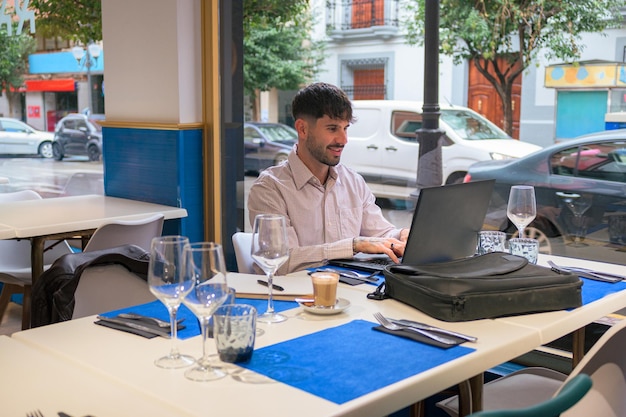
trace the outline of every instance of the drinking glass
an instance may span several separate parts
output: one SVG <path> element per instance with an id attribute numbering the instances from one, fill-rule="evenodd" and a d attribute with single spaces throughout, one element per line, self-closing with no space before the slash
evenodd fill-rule
<path id="1" fill-rule="evenodd" d="M 567 206 L 573 216 L 572 223 L 572 227 L 573 229 L 571 235 L 572 243 L 567 245 L 574 247 L 585 247 L 589 245 L 584 242 L 586 235 L 586 224 L 587 220 L 584 215 L 589 208 L 591 207 L 592 203 L 591 199 L 584 195 L 575 193 L 557 192 L 556 195 L 560 197 L 565 206 Z"/>
<path id="2" fill-rule="evenodd" d="M 211 360 L 207 350 L 207 340 L 210 327 L 209 322 L 216 309 L 225 302 L 229 295 L 225 262 L 222 246 L 213 242 L 200 242 L 187 245 L 184 250 L 185 275 L 196 283 L 194 287 L 182 301 L 196 316 L 200 323 L 202 339 L 202 357 L 196 361 L 196 365 L 185 372 L 185 378 L 196 381 L 210 381 L 223 377 L 227 374 L 219 369 L 214 368 L 211 364 Z"/>
<path id="3" fill-rule="evenodd" d="M 266 273 L 268 284 L 268 301 L 267 310 L 256 318 L 258 322 L 275 323 L 285 321 L 287 317 L 274 311 L 273 300 L 273 282 L 274 274 L 283 263 L 286 262 L 289 256 L 289 250 L 286 229 L 286 222 L 284 216 L 273 214 L 261 214 L 256 216 L 254 221 L 252 242 L 251 249 L 251 255 L 256 264 Z"/>
<path id="4" fill-rule="evenodd" d="M 183 272 L 183 249 L 189 242 L 188 238 L 183 236 L 162 236 L 153 238 L 151 242 L 148 278 L 149 289 L 165 306 L 169 310 L 171 331 L 171 349 L 169 354 L 156 360 L 155 364 L 160 367 L 170 369 L 186 367 L 195 362 L 193 357 L 180 354 L 177 347 L 177 322 L 176 317 L 178 309 L 185 295 L 191 291 L 194 285 L 194 281 L 187 277 Z"/>
<path id="5" fill-rule="evenodd" d="M 520 238 L 524 238 L 524 228 L 536 218 L 536 204 L 534 188 L 533 186 L 523 185 L 516 185 L 511 187 L 508 203 L 507 212 L 508 217 L 517 228 L 519 233 L 518 234 Z"/>

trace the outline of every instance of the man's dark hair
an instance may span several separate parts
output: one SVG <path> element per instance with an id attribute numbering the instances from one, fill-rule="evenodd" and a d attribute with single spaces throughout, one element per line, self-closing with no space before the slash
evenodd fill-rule
<path id="1" fill-rule="evenodd" d="M 292 112 L 294 120 L 300 118 L 308 116 L 317 120 L 327 115 L 333 119 L 345 120 L 351 123 L 353 122 L 352 104 L 346 94 L 342 90 L 335 86 L 327 83 L 319 82 L 308 85 L 299 91 L 294 98 L 292 102 Z"/>

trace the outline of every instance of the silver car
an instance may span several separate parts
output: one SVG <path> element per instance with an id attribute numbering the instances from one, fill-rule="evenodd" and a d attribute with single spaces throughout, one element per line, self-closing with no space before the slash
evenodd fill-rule
<path id="1" fill-rule="evenodd" d="M 40 131 L 17 119 L 11 118 L 0 118 L 0 154 L 29 155 L 38 155 L 44 158 L 52 158 L 53 154 L 52 149 L 52 142 L 54 134 L 50 132 Z"/>

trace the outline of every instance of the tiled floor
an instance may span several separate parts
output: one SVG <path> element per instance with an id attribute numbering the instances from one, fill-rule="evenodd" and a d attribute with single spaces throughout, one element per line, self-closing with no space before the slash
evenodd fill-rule
<path id="1" fill-rule="evenodd" d="M 21 305 L 11 302 L 8 307 L 6 312 L 0 325 L 0 335 L 10 335 L 15 332 L 21 330 L 21 319 L 22 309 Z"/>

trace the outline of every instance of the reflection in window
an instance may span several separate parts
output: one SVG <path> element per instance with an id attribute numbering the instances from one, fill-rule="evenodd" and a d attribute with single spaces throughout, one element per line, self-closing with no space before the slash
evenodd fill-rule
<path id="1" fill-rule="evenodd" d="M 510 137 L 507 134 L 495 125 L 486 119 L 481 117 L 477 114 L 464 110 L 441 110 L 441 119 L 458 134 L 460 138 L 468 140 L 501 139 Z"/>
<path id="2" fill-rule="evenodd" d="M 619 141 L 593 144 L 588 144 L 584 146 L 569 148 L 554 154 L 551 159 L 551 169 L 553 174 L 619 182 L 626 182 L 626 142 Z"/>

